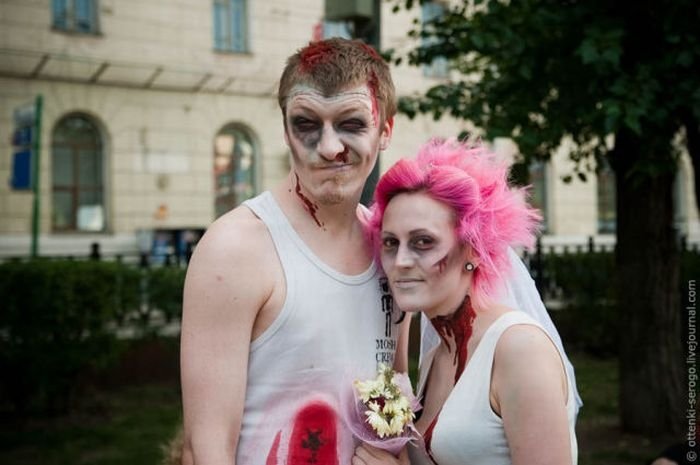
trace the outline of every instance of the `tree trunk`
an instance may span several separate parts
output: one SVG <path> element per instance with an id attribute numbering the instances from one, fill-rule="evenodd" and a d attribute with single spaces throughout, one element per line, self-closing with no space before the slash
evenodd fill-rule
<path id="1" fill-rule="evenodd" d="M 654 436 L 665 433 L 681 433 L 685 416 L 683 406 L 684 395 L 682 387 L 683 372 L 680 334 L 679 261 L 676 233 L 673 227 L 673 207 L 672 192 L 674 173 L 668 171 L 652 175 L 633 173 L 633 166 L 643 158 L 648 159 L 659 158 L 643 151 L 650 151 L 644 140 L 628 132 L 620 132 L 616 137 L 615 149 L 611 152 L 611 163 L 616 174 L 617 210 L 617 243 L 616 250 L 618 311 L 620 320 L 620 398 L 621 423 L 624 430 Z"/>
<path id="2" fill-rule="evenodd" d="M 697 207 L 700 212 L 700 125 L 696 118 L 688 111 L 684 118 L 684 124 L 686 132 L 687 147 L 692 164 L 694 173 L 695 197 Z"/>

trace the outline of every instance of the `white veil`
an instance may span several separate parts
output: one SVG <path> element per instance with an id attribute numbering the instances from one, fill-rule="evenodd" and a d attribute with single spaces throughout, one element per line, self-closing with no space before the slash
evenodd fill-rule
<path id="1" fill-rule="evenodd" d="M 564 349 L 560 336 L 549 315 L 543 303 L 533 280 L 524 264 L 512 248 L 509 248 L 508 252 L 511 265 L 511 276 L 506 282 L 503 296 L 499 299 L 499 303 L 514 309 L 524 311 L 539 323 L 546 331 L 561 353 L 569 379 L 573 386 L 577 413 L 582 403 L 576 384 L 574 370 Z M 421 313 L 421 341 L 420 360 L 422 361 L 424 355 L 439 343 L 439 336 L 425 315 Z"/>

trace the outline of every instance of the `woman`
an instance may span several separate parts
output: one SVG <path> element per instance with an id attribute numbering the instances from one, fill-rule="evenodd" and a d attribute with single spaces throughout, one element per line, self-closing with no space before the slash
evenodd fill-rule
<path id="1" fill-rule="evenodd" d="M 372 214 L 367 227 L 398 307 L 405 312 L 423 312 L 440 338 L 438 345 L 423 354 L 417 392 L 424 406 L 416 425 L 425 443 L 411 450 L 411 463 L 449 465 L 535 464 L 546 465 L 576 464 L 577 448 L 574 430 L 577 402 L 573 378 L 557 337 L 550 336 L 533 317 L 501 302 L 515 264 L 510 247 L 532 245 L 540 216 L 526 204 L 523 190 L 510 189 L 507 184 L 508 169 L 479 147 L 470 148 L 463 143 L 434 141 L 422 147 L 415 160 L 400 160 L 378 182 Z M 352 464 L 407 463 L 405 454 L 398 459 L 366 445 L 357 449 Z"/>

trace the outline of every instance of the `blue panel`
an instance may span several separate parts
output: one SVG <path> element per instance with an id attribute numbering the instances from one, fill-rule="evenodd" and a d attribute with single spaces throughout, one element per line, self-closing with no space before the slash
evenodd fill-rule
<path id="1" fill-rule="evenodd" d="M 28 150 L 13 153 L 13 161 L 12 172 L 11 187 L 16 190 L 26 190 L 31 189 L 31 151 Z"/>
<path id="2" fill-rule="evenodd" d="M 12 145 L 17 147 L 21 147 L 30 146 L 32 138 L 32 126 L 23 126 L 25 127 L 20 127 L 15 130 L 12 137 Z"/>
<path id="3" fill-rule="evenodd" d="M 53 23 L 54 27 L 62 29 L 67 29 L 67 0 L 52 0 L 52 7 Z"/>
<path id="4" fill-rule="evenodd" d="M 218 2 L 215 2 L 213 6 L 214 43 L 214 48 L 217 50 L 224 50 L 228 49 L 228 46 L 226 38 L 226 10 L 225 6 Z"/>
<path id="5" fill-rule="evenodd" d="M 74 0 L 75 30 L 82 32 L 94 32 L 97 30 L 94 0 Z"/>

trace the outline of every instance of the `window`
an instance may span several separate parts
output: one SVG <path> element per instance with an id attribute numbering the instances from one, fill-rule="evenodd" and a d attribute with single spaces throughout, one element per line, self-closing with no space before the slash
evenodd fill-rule
<path id="1" fill-rule="evenodd" d="M 447 77 L 449 71 L 448 62 L 445 57 L 435 57 L 430 65 L 423 65 L 423 73 L 425 77 L 443 78 Z M 433 2 L 426 2 L 421 7 L 422 24 L 425 24 L 444 15 L 445 11 L 445 7 L 441 3 Z M 427 38 L 423 40 L 423 45 L 430 45 L 436 42 L 434 38 Z"/>
<path id="2" fill-rule="evenodd" d="M 327 21 L 327 20 L 323 22 L 323 39 L 338 37 L 348 39 L 352 39 L 352 23 L 348 21 Z"/>
<path id="3" fill-rule="evenodd" d="M 542 232 L 545 233 L 549 231 L 548 218 L 547 185 L 547 167 L 545 163 L 540 161 L 534 161 L 529 164 L 528 172 L 529 183 L 532 187 L 531 188 L 530 204 L 541 212 L 543 219 L 542 228 Z"/>
<path id="4" fill-rule="evenodd" d="M 98 23 L 97 4 L 97 0 L 52 0 L 53 27 L 60 30 L 79 33 L 91 34 L 95 34 L 99 32 Z"/>
<path id="5" fill-rule="evenodd" d="M 247 11 L 247 4 L 246 0 L 214 0 L 213 16 L 214 32 L 214 47 L 216 50 L 229 52 L 247 52 L 249 48 L 248 42 Z"/>
<path id="6" fill-rule="evenodd" d="M 71 115 L 61 120 L 54 129 L 52 140 L 52 226 L 55 231 L 104 231 L 105 225 L 102 141 L 97 127 L 88 117 L 81 115 Z"/>
<path id="7" fill-rule="evenodd" d="M 214 175 L 215 197 L 215 213 L 218 217 L 255 195 L 255 148 L 250 135 L 248 131 L 236 125 L 229 125 L 220 131 L 214 141 Z"/>
<path id="8" fill-rule="evenodd" d="M 616 188 L 614 172 L 608 163 L 604 162 L 596 169 L 597 179 L 597 198 L 598 220 L 598 233 L 605 234 L 611 234 L 616 232 Z"/>

